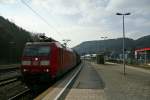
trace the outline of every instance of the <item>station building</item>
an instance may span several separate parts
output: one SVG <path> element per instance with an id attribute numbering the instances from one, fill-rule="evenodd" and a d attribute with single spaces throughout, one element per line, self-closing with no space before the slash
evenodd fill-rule
<path id="1" fill-rule="evenodd" d="M 150 64 L 150 48 L 139 48 L 141 49 L 136 49 L 135 52 L 135 59 L 137 59 L 138 63 L 145 64 Z"/>

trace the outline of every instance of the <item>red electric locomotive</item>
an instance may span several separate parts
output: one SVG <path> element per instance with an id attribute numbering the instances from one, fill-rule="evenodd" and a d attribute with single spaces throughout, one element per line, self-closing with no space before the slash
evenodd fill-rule
<path id="1" fill-rule="evenodd" d="M 23 75 L 24 81 L 25 81 L 27 85 L 36 84 L 40 84 L 44 82 L 50 82 L 58 77 L 62 76 L 65 73 L 69 70 L 76 66 L 79 61 L 79 59 L 77 62 L 77 58 L 78 59 L 75 52 L 71 49 L 63 47 L 60 43 L 55 41 L 56 42 L 31 42 L 26 44 L 22 58 L 21 71 Z"/>

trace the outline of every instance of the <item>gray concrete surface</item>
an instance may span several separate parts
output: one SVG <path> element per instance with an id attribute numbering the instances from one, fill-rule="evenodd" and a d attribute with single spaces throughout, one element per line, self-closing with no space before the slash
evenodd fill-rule
<path id="1" fill-rule="evenodd" d="M 150 100 L 150 73 L 144 72 L 144 71 L 139 69 L 137 70 L 134 68 L 132 68 L 126 67 L 126 71 L 127 73 L 124 77 L 123 72 L 123 67 L 122 65 L 110 64 L 103 65 L 99 65 L 92 63 L 92 64 L 98 73 L 102 78 L 105 83 L 104 94 L 105 92 L 106 98 L 108 100 Z"/>
<path id="2" fill-rule="evenodd" d="M 105 86 L 100 76 L 92 66 L 91 64 L 85 63 L 82 70 L 76 80 L 74 84 L 72 89 L 70 91 L 66 98 L 66 100 L 105 100 L 104 87 Z"/>
<path id="3" fill-rule="evenodd" d="M 99 65 L 92 62 L 86 62 L 79 76 L 75 82 L 75 83 L 66 98 L 66 100 L 150 100 L 150 74 L 148 70 L 136 68 L 131 66 L 127 66 L 126 69 L 126 75 L 123 74 L 123 66 L 118 64 L 114 64 L 108 63 L 104 65 Z"/>
<path id="4" fill-rule="evenodd" d="M 74 83 L 73 88 L 84 89 L 103 89 L 104 88 L 104 84 L 101 77 L 100 76 L 91 64 L 87 63 L 85 63 L 82 70 L 78 76 L 79 76 L 76 80 L 75 85 Z"/>

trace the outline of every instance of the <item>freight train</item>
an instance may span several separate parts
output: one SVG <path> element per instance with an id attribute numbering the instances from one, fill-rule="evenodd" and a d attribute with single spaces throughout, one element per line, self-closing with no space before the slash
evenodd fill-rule
<path id="1" fill-rule="evenodd" d="M 81 62 L 80 57 L 76 52 L 69 48 L 65 47 L 58 42 L 56 41 L 52 41 L 54 42 L 30 42 L 26 43 L 26 45 L 24 49 L 23 56 L 22 55 L 21 71 L 23 76 L 24 82 L 28 85 L 26 86 L 31 86 L 35 84 L 38 84 L 49 83 L 60 77 L 70 70 L 74 68 L 76 66 Z"/>

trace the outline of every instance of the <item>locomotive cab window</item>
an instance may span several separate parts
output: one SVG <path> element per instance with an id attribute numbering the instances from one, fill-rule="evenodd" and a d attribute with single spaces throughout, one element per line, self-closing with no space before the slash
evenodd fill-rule
<path id="1" fill-rule="evenodd" d="M 27 46 L 24 51 L 24 56 L 48 56 L 50 53 L 50 47 L 48 46 Z"/>

